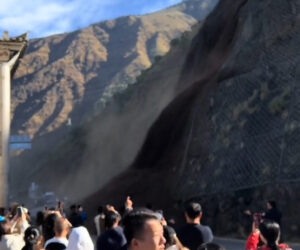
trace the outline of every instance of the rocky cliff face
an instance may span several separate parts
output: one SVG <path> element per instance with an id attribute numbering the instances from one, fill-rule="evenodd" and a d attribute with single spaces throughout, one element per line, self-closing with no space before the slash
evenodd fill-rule
<path id="1" fill-rule="evenodd" d="M 299 123 L 298 106 L 299 61 L 300 57 L 299 48 L 299 3 L 295 1 L 271 1 L 259 2 L 239 1 L 244 2 L 235 18 L 236 27 L 234 31 L 231 45 L 222 51 L 228 52 L 226 58 L 219 71 L 215 86 L 207 90 L 204 97 L 201 93 L 196 99 L 193 106 L 185 144 L 185 154 L 181 166 L 182 173 L 187 176 L 191 186 L 196 185 L 195 193 L 210 193 L 252 187 L 267 183 L 296 180 L 300 177 L 297 167 L 298 152 L 295 134 Z M 200 179 L 191 178 L 193 172 L 201 172 Z M 214 181 L 210 183 L 206 181 L 211 174 L 212 169 Z M 199 65 L 196 58 L 194 65 Z M 197 87 L 197 82 L 192 88 Z M 201 183 L 200 187 L 196 183 Z"/>
<path id="2" fill-rule="evenodd" d="M 12 89 L 12 111 L 13 115 L 12 128 L 14 133 L 28 134 L 33 137 L 43 135 L 64 127 L 68 119 L 71 118 L 73 125 L 77 125 L 103 108 L 108 100 L 115 94 L 121 92 L 136 81 L 136 77 L 144 70 L 150 67 L 155 60 L 169 51 L 171 40 L 178 37 L 184 32 L 189 30 L 198 20 L 202 20 L 214 7 L 216 0 L 189 0 L 163 11 L 143 16 L 130 16 L 95 24 L 85 29 L 73 32 L 30 41 L 28 50 L 17 72 Z"/>
<path id="3" fill-rule="evenodd" d="M 299 165 L 299 104 L 300 30 L 299 21 L 300 5 L 299 1 L 274 0 L 270 1 L 224 0 L 219 3 L 217 7 L 208 18 L 194 39 L 177 88 L 183 90 L 163 112 L 151 128 L 143 146 L 131 169 L 113 181 L 100 191 L 106 200 L 115 201 L 129 193 L 139 202 L 152 202 L 171 209 L 182 201 L 194 197 L 201 197 L 208 215 L 208 220 L 217 232 L 237 232 L 236 228 L 241 222 L 241 209 L 248 206 L 260 210 L 265 199 L 277 199 L 285 214 L 284 225 L 291 236 L 299 234 L 299 224 L 293 212 L 299 195 L 296 190 L 299 186 L 300 174 Z M 119 194 L 115 198 L 109 197 L 112 193 Z"/>

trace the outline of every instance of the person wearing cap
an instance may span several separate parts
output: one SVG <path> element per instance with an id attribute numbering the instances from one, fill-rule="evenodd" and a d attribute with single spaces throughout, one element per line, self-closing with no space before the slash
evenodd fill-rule
<path id="1" fill-rule="evenodd" d="M 195 202 L 189 202 L 185 204 L 185 211 L 184 213 L 186 221 L 186 225 L 182 227 L 177 231 L 177 235 L 182 244 L 191 250 L 197 250 L 198 246 L 199 246 L 204 243 L 212 242 L 213 238 L 213 234 L 212 231 L 209 226 L 205 226 L 201 224 L 202 213 L 202 209 L 200 204 Z"/>

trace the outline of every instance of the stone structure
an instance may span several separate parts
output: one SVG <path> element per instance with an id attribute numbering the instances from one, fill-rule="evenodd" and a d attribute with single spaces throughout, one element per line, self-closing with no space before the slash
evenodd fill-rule
<path id="1" fill-rule="evenodd" d="M 13 38 L 9 38 L 8 33 L 4 32 L 2 39 L 0 41 L 0 206 L 5 206 L 7 201 L 7 196 L 8 188 L 7 181 L 9 161 L 9 155 L 8 148 L 9 144 L 10 128 L 10 86 L 10 82 L 13 75 L 17 68 L 19 60 L 22 56 L 27 46 L 27 34 L 22 35 L 18 37 Z"/>

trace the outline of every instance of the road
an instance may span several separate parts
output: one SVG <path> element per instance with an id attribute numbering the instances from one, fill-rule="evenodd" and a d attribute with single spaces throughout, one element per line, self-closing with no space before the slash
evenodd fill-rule
<path id="1" fill-rule="evenodd" d="M 223 246 L 227 250 L 244 250 L 245 244 L 245 240 L 241 240 L 228 238 L 214 237 L 214 242 L 219 244 Z M 300 250 L 300 244 L 292 244 L 288 243 L 289 246 L 294 250 Z M 90 236 L 92 237 L 94 244 L 96 244 L 96 236 L 94 235 Z"/>
<path id="2" fill-rule="evenodd" d="M 224 238 L 215 237 L 215 239 L 214 241 L 219 244 L 226 248 L 228 250 L 243 250 L 245 245 L 245 241 L 243 240 L 232 239 Z M 288 243 L 289 246 L 294 250 L 300 250 L 300 244 L 292 244 Z"/>

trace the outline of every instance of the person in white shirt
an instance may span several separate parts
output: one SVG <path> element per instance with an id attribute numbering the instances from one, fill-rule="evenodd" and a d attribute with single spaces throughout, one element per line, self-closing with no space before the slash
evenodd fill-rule
<path id="1" fill-rule="evenodd" d="M 10 222 L 4 220 L 0 222 L 0 250 L 18 250 L 22 249 L 25 245 L 25 243 L 23 239 L 23 235 L 22 235 L 18 233 L 11 233 L 11 226 Z"/>
<path id="2" fill-rule="evenodd" d="M 68 250 L 94 250 L 94 245 L 88 231 L 87 230 L 84 226 L 77 226 L 79 227 L 74 227 L 71 231 L 71 233 L 69 237 L 69 243 L 67 249 Z"/>
<path id="3" fill-rule="evenodd" d="M 96 230 L 97 236 L 98 238 L 102 232 L 103 233 L 101 229 L 102 229 L 101 224 L 101 222 L 103 222 L 105 218 L 105 214 L 103 212 L 103 208 L 104 207 L 100 206 L 98 208 L 98 213 L 94 218 L 94 222 Z"/>

